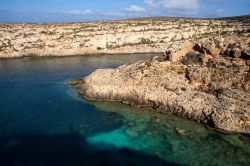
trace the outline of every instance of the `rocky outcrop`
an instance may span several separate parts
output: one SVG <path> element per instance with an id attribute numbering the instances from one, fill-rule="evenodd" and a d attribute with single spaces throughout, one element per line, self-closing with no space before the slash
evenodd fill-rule
<path id="1" fill-rule="evenodd" d="M 182 48 L 177 48 L 176 50 L 168 51 L 165 57 L 156 57 L 151 60 L 144 61 L 140 61 L 136 63 L 121 66 L 115 69 L 100 69 L 83 79 L 75 82 L 77 89 L 81 95 L 90 100 L 98 100 L 119 101 L 127 104 L 139 106 L 148 106 L 152 107 L 156 110 L 165 113 L 170 112 L 179 116 L 201 122 L 215 128 L 231 132 L 244 133 L 250 134 L 250 74 L 248 61 L 250 60 L 249 51 L 249 37 L 243 37 L 232 36 L 225 38 L 219 38 L 203 39 L 196 43 L 188 43 Z"/>
<path id="2" fill-rule="evenodd" d="M 167 49 L 170 50 L 175 50 L 175 49 L 188 41 L 197 40 L 209 36 L 221 35 L 221 36 L 233 33 L 239 33 L 243 34 L 249 31 L 249 15 L 242 18 L 212 19 L 204 19 L 172 18 L 153 18 L 135 19 L 119 21 L 101 22 L 78 23 L 38 24 L 3 24 L 5 23 L 0 24 L 0 58 L 20 57 L 25 56 L 61 56 L 72 55 L 95 54 L 106 54 L 127 53 L 162 52 Z"/>

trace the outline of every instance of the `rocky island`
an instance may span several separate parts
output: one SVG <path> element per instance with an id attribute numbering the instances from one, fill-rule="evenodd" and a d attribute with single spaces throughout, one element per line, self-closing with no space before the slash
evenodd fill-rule
<path id="1" fill-rule="evenodd" d="M 182 45 L 178 44 L 174 47 L 168 48 L 169 47 L 166 43 L 165 55 L 156 57 L 151 60 L 142 61 L 132 64 L 123 65 L 115 69 L 100 69 L 88 76 L 74 82 L 80 94 L 88 100 L 96 100 L 117 101 L 136 106 L 148 106 L 163 113 L 172 113 L 176 115 L 197 121 L 217 129 L 229 132 L 250 134 L 250 42 L 249 23 L 243 24 L 246 29 L 243 31 L 235 31 L 229 34 L 225 33 L 222 35 L 203 37 L 193 41 L 185 42 Z M 178 33 L 182 36 L 184 34 Z"/>

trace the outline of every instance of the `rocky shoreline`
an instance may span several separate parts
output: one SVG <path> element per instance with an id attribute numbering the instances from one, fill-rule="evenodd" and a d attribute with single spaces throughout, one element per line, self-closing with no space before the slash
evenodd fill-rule
<path id="1" fill-rule="evenodd" d="M 20 23 L 14 24 L 0 23 L 0 58 L 14 58 L 30 56 L 37 56 L 42 57 L 55 56 L 60 57 L 65 56 L 86 55 L 154 53 L 165 52 L 165 56 L 159 56 L 152 59 L 122 66 L 115 69 L 99 69 L 89 76 L 83 79 L 71 82 L 75 84 L 80 94 L 90 100 L 98 100 L 119 101 L 127 104 L 139 106 L 149 106 L 164 113 L 171 113 L 206 124 L 217 129 L 233 132 L 250 134 L 250 74 L 249 70 L 250 62 L 250 15 L 245 16 L 214 19 L 168 18 L 146 18 L 103 22 L 49 24 L 43 23 L 38 24 Z"/>
<path id="2" fill-rule="evenodd" d="M 201 39 L 195 43 L 190 42 L 174 50 L 166 51 L 165 56 L 159 56 L 149 60 L 121 66 L 115 69 L 100 69 L 85 78 L 72 82 L 77 88 L 79 93 L 88 100 L 94 100 L 117 101 L 136 106 L 149 106 L 158 111 L 165 113 L 170 113 L 200 122 L 216 129 L 223 130 L 228 132 L 250 134 L 250 42 L 249 33 L 245 36 L 238 36 L 232 35 L 225 38 L 218 38 Z"/>
<path id="3" fill-rule="evenodd" d="M 109 56 L 116 55 L 125 55 L 123 56 L 130 55 L 151 55 L 153 56 L 162 55 L 162 52 L 142 52 L 136 53 L 138 52 L 133 53 L 129 53 L 125 52 L 123 53 L 90 53 L 80 54 L 64 55 L 46 55 L 42 56 L 34 54 L 30 55 L 25 55 L 18 57 L 0 57 L 0 60 L 16 59 L 29 58 L 58 58 L 71 57 L 88 56 L 104 56 L 109 55 L 107 56 L 111 55 Z"/>
<path id="4" fill-rule="evenodd" d="M 247 16 L 231 18 L 211 19 L 172 18 L 167 17 L 157 18 L 147 18 L 124 20 L 81 23 L 38 23 L 34 24 L 28 23 L 16 23 L 10 24 L 4 23 L 0 23 L 0 58 L 7 58 L 31 56 L 70 56 L 92 54 L 110 54 L 139 53 L 162 52 L 165 50 L 175 50 L 175 49 L 188 41 L 193 41 L 211 36 L 228 35 L 235 33 L 243 34 L 249 31 L 250 23 L 250 18 L 249 15 Z"/>

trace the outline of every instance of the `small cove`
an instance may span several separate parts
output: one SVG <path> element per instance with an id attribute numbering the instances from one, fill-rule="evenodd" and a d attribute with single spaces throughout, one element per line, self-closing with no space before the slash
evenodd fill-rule
<path id="1" fill-rule="evenodd" d="M 68 81 L 86 76 L 98 68 L 112 68 L 139 60 L 150 58 L 154 55 L 120 55 L 86 56 L 55 58 L 27 58 L 4 60 L 0 60 L 0 155 L 0 165 L 10 164 L 53 165 L 57 164 L 92 165 L 214 165 L 250 165 L 250 139 L 240 135 L 228 135 L 206 128 L 198 123 L 171 115 L 161 115 L 146 108 L 137 108 L 118 103 L 102 102 L 89 102 L 80 97 L 73 86 L 68 85 Z M 151 118 L 156 115 L 161 117 L 159 123 L 152 122 Z M 180 134 L 176 130 L 183 130 L 185 134 Z"/>

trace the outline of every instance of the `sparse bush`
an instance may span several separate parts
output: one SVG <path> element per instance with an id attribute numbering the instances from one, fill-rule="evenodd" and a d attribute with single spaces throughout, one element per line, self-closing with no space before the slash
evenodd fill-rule
<path id="1" fill-rule="evenodd" d="M 97 46 L 97 50 L 102 50 L 104 48 L 98 47 Z"/>
<path id="2" fill-rule="evenodd" d="M 141 38 L 141 44 L 152 44 L 154 42 L 149 39 Z"/>
<path id="3" fill-rule="evenodd" d="M 183 91 L 187 91 L 187 89 L 185 87 L 181 87 L 182 92 Z"/>

